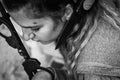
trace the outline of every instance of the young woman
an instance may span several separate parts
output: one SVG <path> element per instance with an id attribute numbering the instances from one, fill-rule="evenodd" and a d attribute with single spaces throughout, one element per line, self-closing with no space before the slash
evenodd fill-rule
<path id="1" fill-rule="evenodd" d="M 80 22 L 76 23 L 72 31 L 68 34 L 69 36 L 64 43 L 64 44 L 61 45 L 59 49 L 64 58 L 66 68 L 61 70 L 50 68 L 50 69 L 55 75 L 55 80 L 83 80 L 81 79 L 90 80 L 107 80 L 112 79 L 114 80 L 119 79 L 119 56 L 119 44 L 116 43 L 117 42 L 119 43 L 119 40 L 113 40 L 118 38 L 117 37 L 116 35 L 120 36 L 119 35 L 119 30 L 118 32 L 119 27 L 114 27 L 116 26 L 119 25 L 119 14 L 118 16 L 119 10 L 119 0 L 95 0 L 97 1 L 91 0 L 85 0 L 84 4 L 83 2 L 83 8 L 89 13 L 82 14 L 82 19 L 80 19 Z M 24 40 L 28 40 L 31 39 L 38 42 L 45 44 L 46 44 L 50 43 L 54 41 L 56 42 L 59 37 L 59 36 L 64 28 L 65 22 L 69 20 L 74 10 L 76 1 L 78 0 L 51 0 L 53 1 L 47 0 L 2 0 L 2 2 L 13 20 L 19 24 L 22 28 L 23 32 L 23 36 Z M 51 80 L 51 75 L 48 73 L 44 71 L 39 71 L 33 78 L 33 80 L 39 80 L 37 79 L 47 80 Z M 115 26 L 111 28 L 111 24 L 112 26 L 114 25 Z M 82 29 L 81 31 L 81 27 L 83 27 Z M 95 3 L 94 5 L 93 2 Z"/>

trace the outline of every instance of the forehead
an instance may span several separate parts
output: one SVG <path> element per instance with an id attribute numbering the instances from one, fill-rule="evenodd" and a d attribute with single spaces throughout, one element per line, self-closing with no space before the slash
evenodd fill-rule
<path id="1" fill-rule="evenodd" d="M 15 19 L 15 23 L 16 21 L 19 25 L 24 26 L 33 26 L 37 25 L 41 23 L 48 18 L 45 17 L 42 17 L 42 16 L 38 18 L 31 18 L 27 16 L 29 15 L 30 16 L 31 15 L 32 16 L 31 12 L 30 14 L 28 10 L 28 12 L 23 9 L 22 9 L 16 12 L 10 12 L 10 16 L 11 16 L 14 21 Z"/>

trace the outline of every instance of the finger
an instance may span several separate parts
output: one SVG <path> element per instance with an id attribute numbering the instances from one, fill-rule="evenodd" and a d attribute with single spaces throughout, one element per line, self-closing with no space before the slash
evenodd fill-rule
<path id="1" fill-rule="evenodd" d="M 38 72 L 37 72 L 32 79 L 33 80 L 52 80 L 51 76 L 48 72 L 42 71 Z"/>
<path id="2" fill-rule="evenodd" d="M 83 5 L 83 6 L 85 10 L 89 10 L 95 1 L 96 0 L 85 0 L 84 4 Z"/>
<path id="3" fill-rule="evenodd" d="M 4 36 L 9 37 L 11 36 L 11 33 L 5 24 L 1 24 L 0 27 L 0 31 Z"/>

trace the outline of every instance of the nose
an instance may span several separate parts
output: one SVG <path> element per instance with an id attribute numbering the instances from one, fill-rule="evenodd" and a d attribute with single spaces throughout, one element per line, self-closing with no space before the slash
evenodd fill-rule
<path id="1" fill-rule="evenodd" d="M 22 29 L 23 33 L 23 39 L 27 41 L 34 38 L 35 36 L 35 34 L 30 30 L 32 29 Z"/>

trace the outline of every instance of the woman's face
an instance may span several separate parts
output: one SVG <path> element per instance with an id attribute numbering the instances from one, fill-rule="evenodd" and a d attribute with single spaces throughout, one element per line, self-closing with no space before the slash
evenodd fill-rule
<path id="1" fill-rule="evenodd" d="M 57 38 L 61 31 L 63 27 L 63 23 L 62 22 L 56 23 L 56 21 L 55 21 L 50 17 L 43 17 L 35 19 L 36 18 L 28 18 L 27 15 L 31 15 L 29 13 L 25 14 L 27 13 L 23 11 L 25 10 L 21 10 L 18 12 L 11 13 L 13 12 L 10 13 L 10 14 L 13 19 L 16 23 L 22 27 L 23 34 L 23 38 L 26 40 L 32 39 L 32 40 L 43 43 L 44 44 L 45 44 L 49 43 L 53 41 Z"/>

